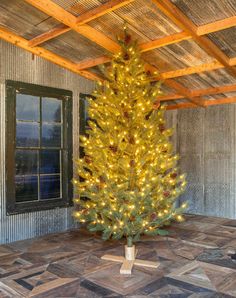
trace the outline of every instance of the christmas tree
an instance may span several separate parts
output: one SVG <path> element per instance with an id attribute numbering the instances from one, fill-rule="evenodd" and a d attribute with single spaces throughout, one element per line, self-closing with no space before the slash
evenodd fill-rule
<path id="1" fill-rule="evenodd" d="M 111 237 L 114 239 L 127 238 L 127 244 L 129 248 L 142 234 L 153 235 L 164 235 L 168 233 L 162 228 L 173 220 L 181 221 L 183 219 L 181 214 L 186 206 L 185 202 L 180 208 L 175 208 L 175 199 L 184 191 L 186 183 L 184 175 L 179 175 L 177 167 L 178 156 L 173 154 L 173 149 L 169 139 L 172 134 L 172 129 L 166 129 L 164 117 L 165 108 L 157 102 L 161 93 L 160 88 L 161 82 L 154 82 L 152 76 L 145 71 L 145 66 L 140 56 L 140 52 L 136 43 L 132 42 L 130 35 L 125 31 L 124 38 L 119 40 L 121 51 L 113 56 L 110 66 L 104 71 L 105 78 L 104 82 L 99 82 L 93 94 L 94 99 L 89 99 L 89 108 L 88 112 L 89 118 L 87 131 L 85 136 L 81 136 L 81 145 L 84 149 L 84 156 L 77 161 L 77 177 L 74 181 L 77 196 L 74 201 L 80 207 L 73 213 L 76 220 L 87 223 L 89 231 L 102 231 L 102 237 L 105 241 Z"/>

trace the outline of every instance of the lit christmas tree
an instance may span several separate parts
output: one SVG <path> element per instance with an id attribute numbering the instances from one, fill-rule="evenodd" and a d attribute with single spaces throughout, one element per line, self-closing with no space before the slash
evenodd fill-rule
<path id="1" fill-rule="evenodd" d="M 90 231 L 102 231 L 102 237 L 105 241 L 111 237 L 114 239 L 127 238 L 127 246 L 131 247 L 134 241 L 137 241 L 142 234 L 153 235 L 164 235 L 168 233 L 163 229 L 164 225 L 169 224 L 172 219 L 180 221 L 183 219 L 181 214 L 186 206 L 185 202 L 180 208 L 175 208 L 175 199 L 184 191 L 186 184 L 185 175 L 179 175 L 176 165 L 179 157 L 173 154 L 172 144 L 168 142 L 173 130 L 165 128 L 164 114 L 165 108 L 158 103 L 158 97 L 161 93 L 160 88 L 160 82 L 153 82 L 153 78 L 146 71 L 137 46 L 131 39 L 125 30 L 125 37 L 119 41 L 122 50 L 113 56 L 110 66 L 105 72 L 105 80 L 99 83 L 93 95 L 96 99 L 89 99 L 89 119 L 88 124 L 89 128 L 86 132 L 86 136 L 81 136 L 81 145 L 84 149 L 84 157 L 77 160 L 77 178 L 74 182 L 78 196 L 74 200 L 79 206 L 78 210 L 74 212 L 74 217 L 80 222 L 86 222 Z"/>

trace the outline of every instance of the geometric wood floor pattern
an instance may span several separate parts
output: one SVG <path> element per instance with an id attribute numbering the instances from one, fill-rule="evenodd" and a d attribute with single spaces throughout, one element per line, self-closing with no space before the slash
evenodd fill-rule
<path id="1" fill-rule="evenodd" d="M 122 255 L 124 242 L 102 241 L 98 236 L 90 234 L 83 230 L 72 230 L 61 233 L 47 235 L 39 238 L 15 242 L 7 245 L 0 246 L 0 298 L 36 297 L 41 298 L 77 297 L 81 298 L 114 297 L 127 297 L 134 298 L 138 297 L 185 298 L 207 297 L 218 298 L 236 297 L 236 265 L 227 254 L 228 249 L 232 247 L 236 248 L 236 220 L 208 217 L 193 215 L 188 215 L 185 222 L 177 224 L 169 229 L 170 233 L 169 237 L 145 237 L 136 244 L 138 251 L 138 258 L 159 262 L 160 266 L 156 269 L 135 266 L 131 275 L 119 275 L 120 264 L 101 260 L 101 256 L 105 254 Z"/>

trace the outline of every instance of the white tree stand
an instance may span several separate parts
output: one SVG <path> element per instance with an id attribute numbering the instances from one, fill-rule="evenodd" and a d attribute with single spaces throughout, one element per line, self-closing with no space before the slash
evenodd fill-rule
<path id="1" fill-rule="evenodd" d="M 125 257 L 119 256 L 109 255 L 105 255 L 101 257 L 101 259 L 111 261 L 122 263 L 122 265 L 120 269 L 120 274 L 131 274 L 132 270 L 132 268 L 134 265 L 147 267 L 152 268 L 157 268 L 160 264 L 161 263 L 150 261 L 136 259 L 137 251 L 134 244 L 132 247 L 127 247 L 129 246 L 125 245 Z"/>

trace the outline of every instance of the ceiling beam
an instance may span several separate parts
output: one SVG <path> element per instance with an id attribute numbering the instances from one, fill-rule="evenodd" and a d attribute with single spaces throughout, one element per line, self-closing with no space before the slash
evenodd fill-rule
<path id="1" fill-rule="evenodd" d="M 235 66 L 236 64 L 236 57 L 232 57 L 234 58 L 230 58 L 229 61 L 229 65 L 231 66 Z"/>
<path id="2" fill-rule="evenodd" d="M 97 58 L 92 58 L 86 59 L 78 63 L 77 62 L 77 67 L 80 71 L 81 70 L 92 67 L 109 62 L 111 61 L 111 58 L 106 56 L 102 56 Z"/>
<path id="3" fill-rule="evenodd" d="M 79 16 L 77 18 L 76 24 L 78 25 L 82 25 L 87 23 L 99 17 L 126 5 L 134 1 L 135 0 L 111 0 L 107 2 L 86 12 Z M 73 28 L 66 26 L 68 25 L 59 25 L 48 31 L 38 36 L 37 36 L 29 41 L 29 46 L 35 46 L 54 38 L 71 30 Z"/>
<path id="4" fill-rule="evenodd" d="M 119 51 L 120 47 L 118 44 L 98 31 L 87 25 L 78 25 L 76 17 L 68 12 L 64 9 L 50 0 L 44 1 L 46 0 L 24 0 L 28 3 L 50 16 L 56 19 L 60 22 L 74 30 L 82 35 L 113 53 Z M 185 90 L 185 88 L 179 84 L 178 85 L 176 90 L 174 86 L 173 89 L 179 92 L 183 92 L 179 89 Z M 195 98 L 194 100 L 197 105 L 202 105 Z M 185 92 L 184 95 L 188 93 Z"/>
<path id="5" fill-rule="evenodd" d="M 78 33 L 82 35 L 95 43 L 100 46 L 113 53 L 117 52 L 121 47 L 114 41 L 100 32 L 89 26 L 85 24 L 81 25 L 78 24 L 77 19 L 74 15 L 68 12 L 57 4 L 50 0 L 44 1 L 46 0 L 25 0 L 25 1 L 46 14 L 54 18 L 60 22 L 74 30 Z"/>
<path id="6" fill-rule="evenodd" d="M 198 73 L 220 69 L 225 67 L 221 63 L 216 60 L 213 61 L 209 63 L 206 63 L 199 65 L 187 67 L 180 69 L 161 73 L 163 78 L 166 79 L 178 77 Z M 79 69 L 85 69 L 91 67 L 96 66 L 100 64 L 106 63 L 110 61 L 108 57 L 104 59 L 104 56 L 92 59 L 93 62 L 91 65 L 90 60 L 90 59 L 83 60 L 80 62 L 78 64 Z M 236 58 L 231 58 L 230 61 L 230 65 L 232 66 L 236 65 Z M 163 39 L 165 39 L 166 38 L 162 38 L 152 42 L 156 42 L 161 45 Z M 142 45 L 145 47 L 145 51 L 148 51 L 148 47 L 146 47 L 146 43 Z"/>
<path id="7" fill-rule="evenodd" d="M 213 61 L 213 62 L 203 64 L 195 66 L 192 66 L 176 70 L 172 71 L 165 72 L 161 73 L 161 74 L 164 79 L 173 78 L 189 75 L 193 74 L 200 73 L 208 71 L 216 70 L 217 69 L 224 68 L 224 67 L 221 63 L 217 61 Z"/>
<path id="8" fill-rule="evenodd" d="M 198 36 L 200 36 L 211 33 L 219 31 L 230 28 L 234 26 L 236 26 L 236 16 L 232 16 L 232 17 L 227 18 L 210 23 L 204 25 L 198 26 L 196 32 Z"/>
<path id="9" fill-rule="evenodd" d="M 199 97 L 193 97 L 190 91 L 186 88 L 177 82 L 171 79 L 169 79 L 164 81 L 164 84 L 168 86 L 176 91 L 181 95 L 182 95 L 188 100 L 195 105 L 202 107 L 206 106 L 205 105 L 205 100 L 203 98 Z"/>
<path id="10" fill-rule="evenodd" d="M 181 33 L 178 33 L 161 38 L 148 42 L 140 44 L 139 47 L 140 45 L 141 52 L 146 52 L 151 50 L 178 42 L 184 40 L 191 38 L 189 35 L 184 32 L 179 32 Z M 104 55 L 101 57 L 100 57 L 93 59 L 93 63 L 92 66 L 91 66 L 90 62 L 90 58 L 89 60 L 87 59 L 80 62 L 78 64 L 79 69 L 83 69 L 87 68 L 94 66 L 108 62 L 109 62 L 109 58 L 105 59 L 106 62 L 103 62 Z M 88 64 L 85 63 L 88 62 Z"/>
<path id="11" fill-rule="evenodd" d="M 170 93 L 165 95 L 160 96 L 157 98 L 159 102 L 160 101 L 169 101 L 176 100 L 184 98 L 184 95 L 174 93 Z"/>
<path id="12" fill-rule="evenodd" d="M 236 103 L 236 96 L 232 96 L 234 97 L 223 98 L 212 100 L 206 100 L 205 103 L 205 107 L 210 106 L 216 105 L 227 104 Z M 196 106 L 194 104 L 190 103 L 180 103 L 178 104 L 168 105 L 166 109 L 169 110 L 181 109 L 192 108 L 196 108 Z"/>
<path id="13" fill-rule="evenodd" d="M 34 47 L 41 44 L 58 36 L 71 30 L 71 28 L 63 24 L 58 24 L 60 25 L 56 26 L 50 30 L 35 37 L 28 41 L 28 45 L 31 47 Z"/>
<path id="14" fill-rule="evenodd" d="M 187 40 L 193 38 L 188 33 L 184 32 L 179 32 L 181 33 L 177 33 L 164 37 L 148 42 L 140 44 L 139 46 L 141 50 L 141 52 L 145 52 L 162 47 L 167 46 L 171 44 L 180 42 L 184 40 Z"/>
<path id="15" fill-rule="evenodd" d="M 168 105 L 166 108 L 166 110 L 173 110 L 180 109 L 193 108 L 197 108 L 197 106 L 192 103 L 191 103 L 185 102 L 187 103 L 180 103 Z"/>
<path id="16" fill-rule="evenodd" d="M 178 26 L 183 30 L 192 36 L 193 40 L 197 42 L 199 46 L 203 49 L 211 56 L 218 60 L 229 72 L 235 76 L 236 74 L 236 70 L 229 65 L 229 59 L 211 40 L 204 36 L 199 36 L 197 33 L 197 26 L 189 19 L 169 0 L 152 0 L 155 5 L 168 17 Z"/>
<path id="17" fill-rule="evenodd" d="M 78 69 L 76 64 L 56 54 L 41 47 L 36 47 L 32 48 L 28 46 L 28 41 L 25 39 L 6 29 L 0 27 L 0 38 L 21 48 L 32 53 L 49 61 L 60 66 L 78 74 L 88 79 L 93 80 L 101 80 L 101 78 L 95 74 L 86 70 L 81 71 L 79 70 Z"/>
<path id="18" fill-rule="evenodd" d="M 236 84 L 231 84 L 233 85 L 228 85 L 216 87 L 213 87 L 202 89 L 190 91 L 192 96 L 195 97 L 201 96 L 218 94 L 223 93 L 235 92 L 236 90 Z M 180 94 L 175 94 L 171 93 L 159 97 L 158 100 L 163 101 L 176 100 L 184 98 L 185 97 Z"/>
<path id="19" fill-rule="evenodd" d="M 227 93 L 236 91 L 236 84 L 231 84 L 233 85 L 228 85 L 216 87 L 214 87 L 203 89 L 191 91 L 191 94 L 194 96 L 199 96 L 210 95 L 223 93 Z"/>

